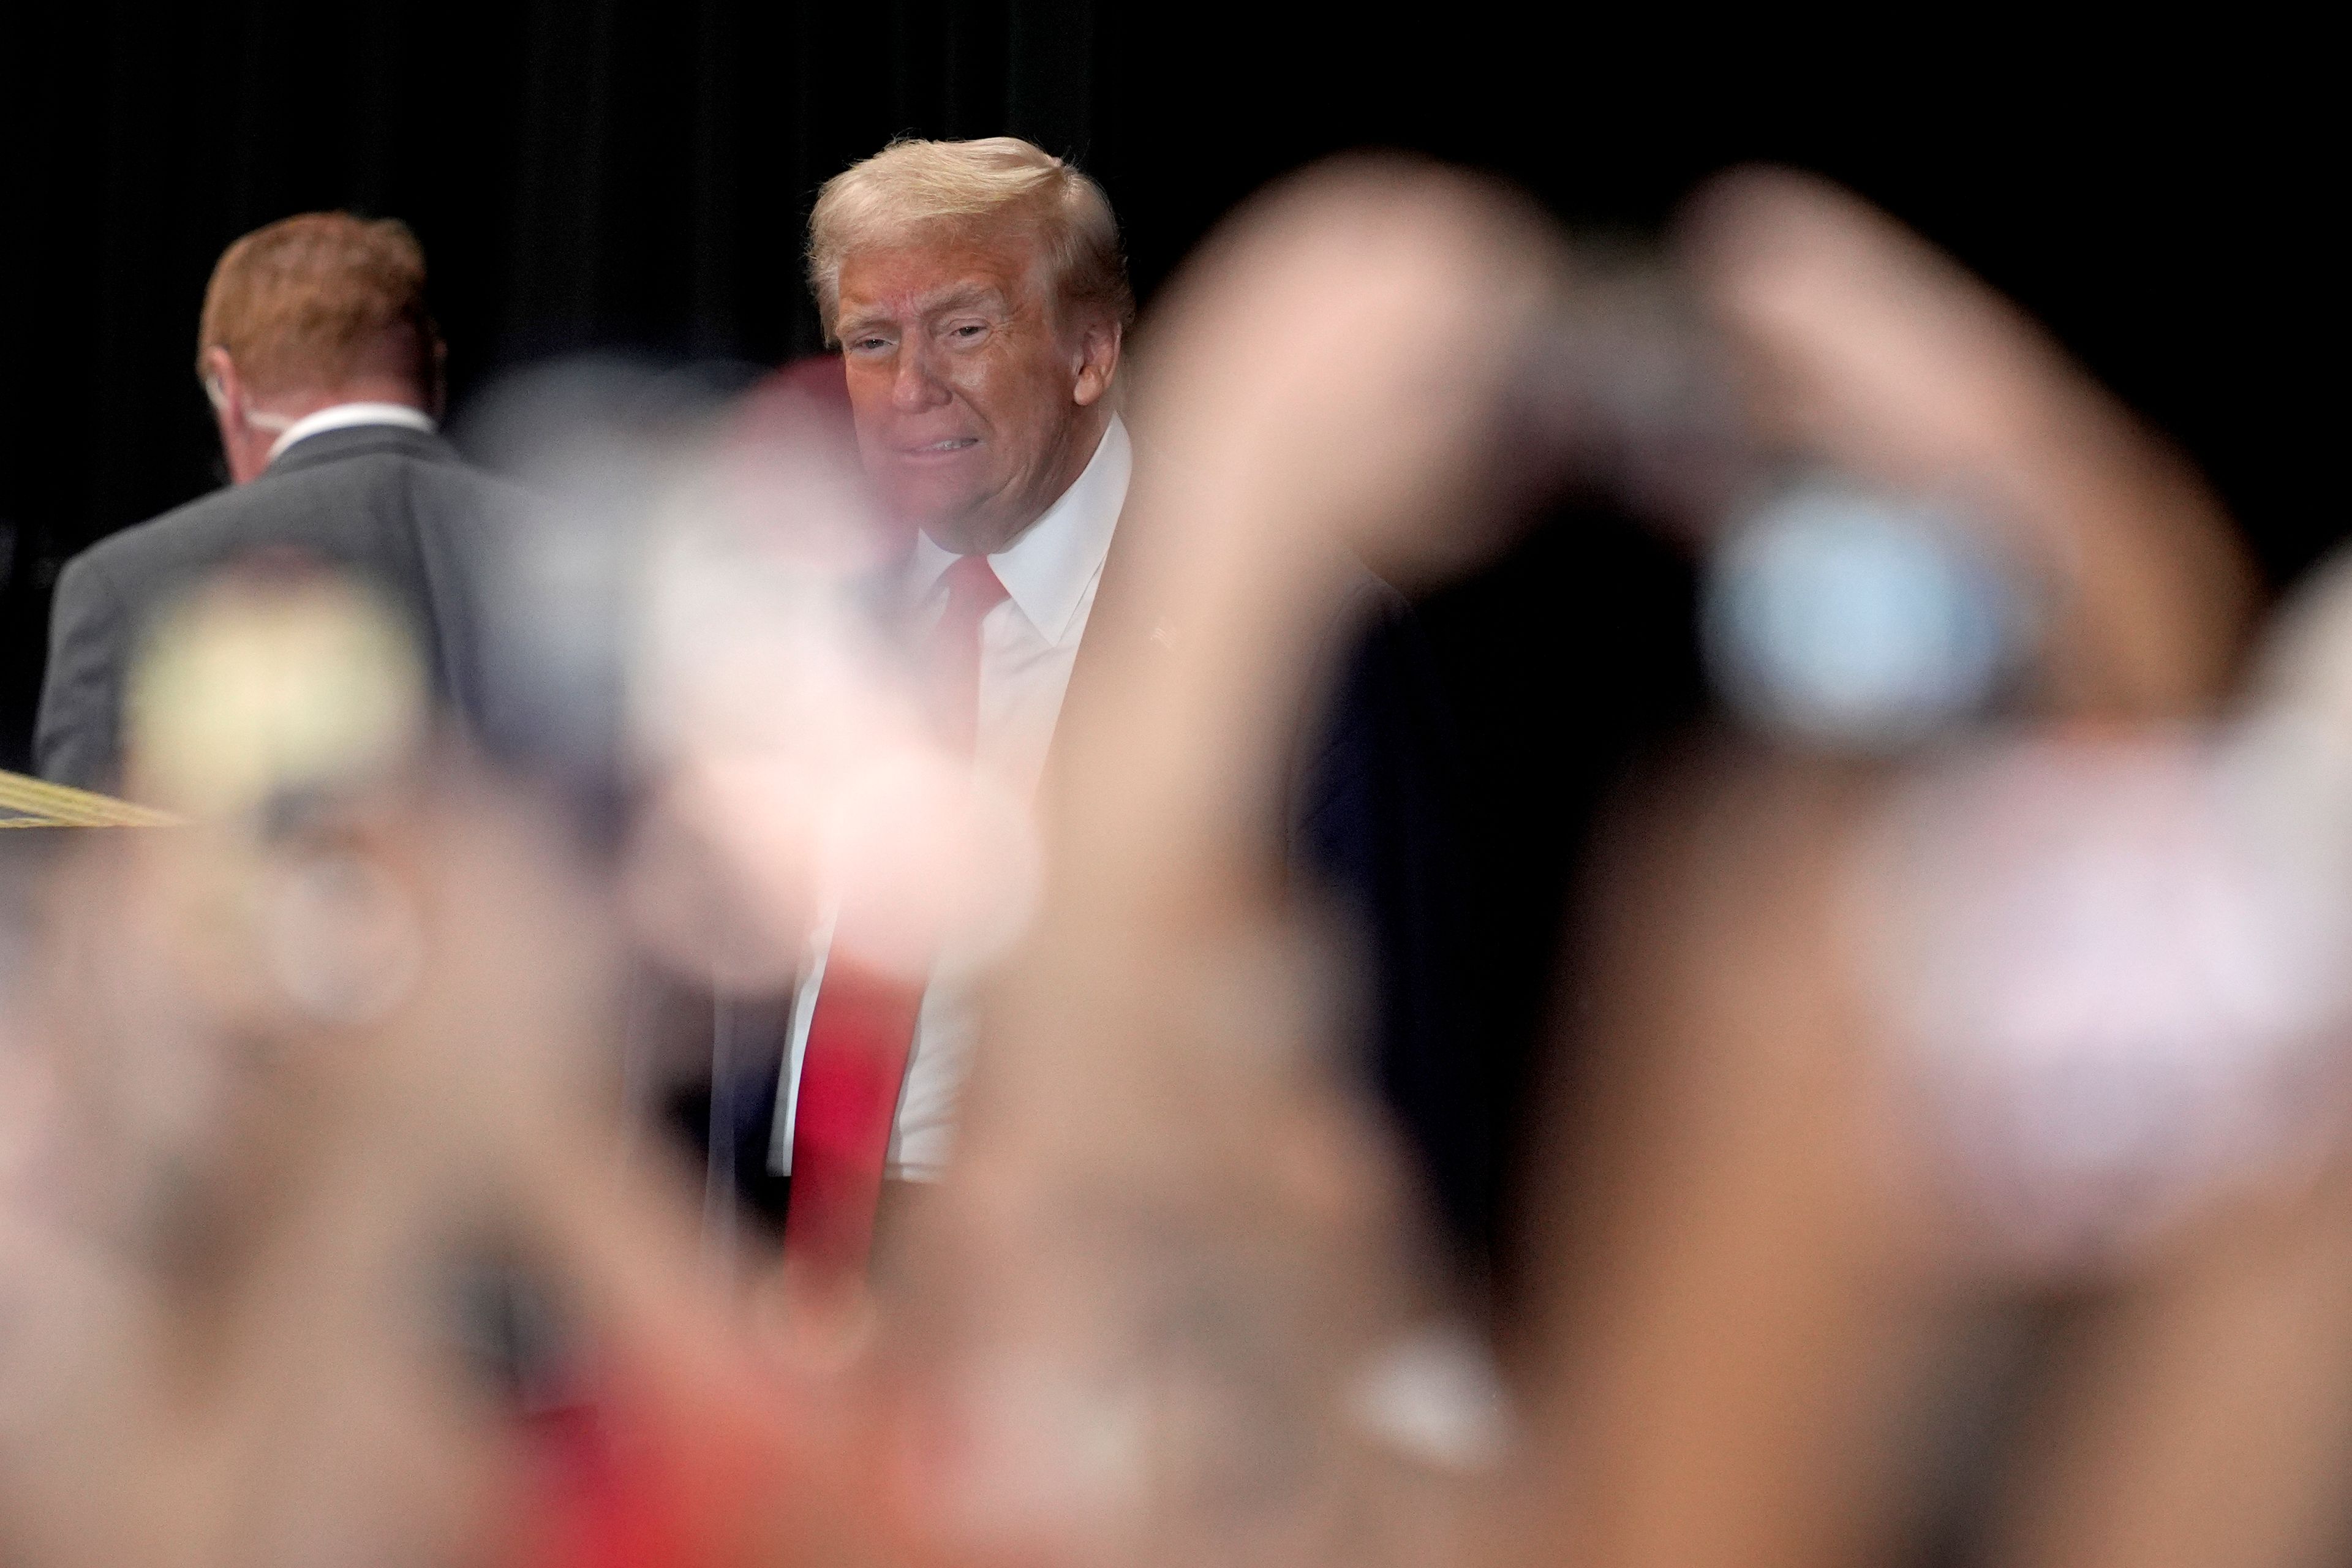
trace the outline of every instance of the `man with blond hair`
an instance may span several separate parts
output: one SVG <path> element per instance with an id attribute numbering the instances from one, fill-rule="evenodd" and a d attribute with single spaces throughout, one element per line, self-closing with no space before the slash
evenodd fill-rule
<path id="1" fill-rule="evenodd" d="M 1138 457 L 1117 397 L 1122 350 L 1135 308 L 1112 208 L 1095 180 L 1026 142 L 1002 137 L 972 142 L 900 141 L 827 182 L 810 218 L 808 276 L 829 339 L 838 344 L 862 461 L 884 506 L 913 536 L 902 587 L 940 700 L 941 732 L 1015 792 L 1036 789 L 1087 636 Z M 1342 673 L 1338 713 L 1302 717 L 1301 767 L 1287 831 L 1295 860 L 1360 918 L 1375 971 L 1374 1070 L 1449 1199 L 1475 1121 L 1438 961 L 1444 867 L 1433 864 L 1433 690 L 1401 599 L 1364 572 L 1345 639 L 1378 625 L 1386 637 Z M 786 1256 L 857 1268 L 896 1179 L 935 1177 L 946 1160 L 972 1021 L 950 954 L 922 991 L 860 971 L 855 900 L 820 934 L 792 1009 L 769 1148 L 784 1186 Z"/>
<path id="2" fill-rule="evenodd" d="M 810 276 L 824 326 L 842 352 L 863 457 L 887 505 L 931 546 L 925 563 L 943 570 L 950 558 L 1006 552 L 1027 533 L 1066 531 L 1045 515 L 1099 458 L 1098 481 L 1069 509 L 1069 542 L 1097 567 L 1124 494 L 1131 447 L 1109 397 L 1133 308 L 1111 207 L 1096 182 L 1024 142 L 999 138 L 967 143 L 900 142 L 827 184 L 811 216 Z"/>
<path id="3" fill-rule="evenodd" d="M 217 262 L 203 303 L 194 370 L 215 416 L 230 486 L 97 543 L 69 563 L 58 581 L 36 737 L 37 765 L 47 778 L 89 788 L 121 788 L 123 703 L 127 668 L 158 614 L 209 572 L 257 558 L 345 572 L 378 593 L 404 617 L 440 697 L 464 709 L 475 686 L 469 544 L 481 519 L 510 504 L 503 487 L 465 467 L 435 430 L 442 399 L 444 348 L 424 299 L 425 258 L 415 237 L 399 222 L 325 211 L 291 216 L 238 238 Z"/>

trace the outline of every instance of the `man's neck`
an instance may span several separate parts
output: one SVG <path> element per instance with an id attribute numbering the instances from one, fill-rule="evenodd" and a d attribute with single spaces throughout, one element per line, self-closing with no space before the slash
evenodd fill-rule
<path id="1" fill-rule="evenodd" d="M 369 426 L 394 426 L 431 432 L 436 423 L 413 404 L 372 400 L 353 400 L 332 404 L 314 410 L 293 422 L 276 437 L 267 455 L 272 462 L 286 450 L 309 437 L 333 429 Z"/>
<path id="2" fill-rule="evenodd" d="M 240 485 L 259 476 L 296 437 L 294 431 L 325 413 L 361 405 L 404 413 L 383 416 L 405 423 L 422 420 L 431 428 L 426 401 L 414 384 L 398 378 L 366 376 L 331 389 L 280 390 L 257 395 L 248 390 L 235 394 L 227 405 L 216 407 L 216 417 L 232 481 Z M 303 433 L 310 434 L 322 426 L 313 422 Z"/>

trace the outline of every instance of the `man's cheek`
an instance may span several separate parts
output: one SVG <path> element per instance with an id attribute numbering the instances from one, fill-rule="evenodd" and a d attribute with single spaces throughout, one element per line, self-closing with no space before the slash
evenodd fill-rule
<path id="1" fill-rule="evenodd" d="M 875 365 L 862 364 L 853 361 L 848 365 L 845 378 L 852 406 L 861 416 L 869 411 L 887 407 L 893 380 L 887 371 Z"/>
<path id="2" fill-rule="evenodd" d="M 975 406 L 985 407 L 992 403 L 992 391 L 995 380 L 984 358 L 975 358 L 954 365 L 945 379 L 962 400 Z"/>

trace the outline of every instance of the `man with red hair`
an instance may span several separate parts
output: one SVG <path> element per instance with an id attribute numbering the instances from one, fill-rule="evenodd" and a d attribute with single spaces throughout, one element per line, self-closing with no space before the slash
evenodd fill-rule
<path id="1" fill-rule="evenodd" d="M 292 561 L 348 574 L 383 596 L 405 622 L 438 696 L 464 710 L 473 700 L 475 650 L 468 605 L 467 541 L 484 516 L 511 505 L 502 486 L 467 468 L 435 431 L 442 399 L 444 347 L 424 299 L 425 258 L 415 237 L 400 222 L 329 211 L 291 216 L 242 237 L 221 256 L 202 307 L 195 370 L 215 413 L 230 486 L 103 541 L 69 562 L 58 584 L 36 739 L 38 771 L 52 780 L 96 789 L 121 788 L 125 679 L 132 656 L 160 613 L 210 571 L 256 557 Z"/>

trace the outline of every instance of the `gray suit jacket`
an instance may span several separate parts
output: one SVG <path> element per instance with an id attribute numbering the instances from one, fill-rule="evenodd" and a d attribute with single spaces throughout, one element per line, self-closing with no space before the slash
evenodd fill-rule
<path id="1" fill-rule="evenodd" d="M 464 465 L 439 437 L 394 426 L 332 429 L 299 440 L 249 484 L 225 489 L 108 538 L 74 557 L 58 579 L 51 618 L 50 647 L 36 731 L 36 763 L 43 777 L 86 788 L 114 791 L 121 784 L 124 685 L 129 668 L 157 615 L 207 572 L 257 554 L 289 554 L 354 574 L 386 596 L 405 616 L 441 700 L 464 715 L 475 711 L 480 681 L 479 565 L 483 533 L 519 509 L 520 492 Z"/>

